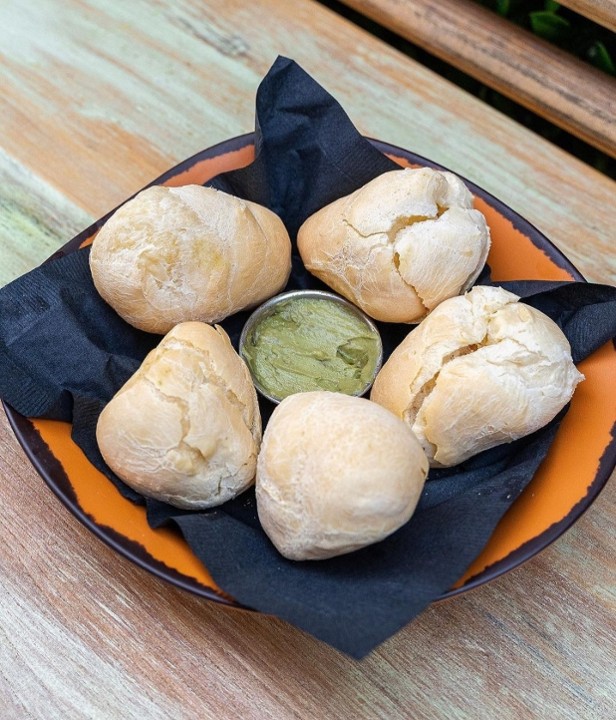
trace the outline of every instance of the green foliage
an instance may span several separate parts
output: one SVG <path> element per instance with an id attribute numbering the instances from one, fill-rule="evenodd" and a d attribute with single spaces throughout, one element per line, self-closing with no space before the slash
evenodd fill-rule
<path id="1" fill-rule="evenodd" d="M 544 10 L 550 12 L 550 13 L 554 13 L 560 8 L 560 4 L 559 3 L 554 1 L 555 0 L 545 0 L 544 5 Z"/>
<path id="2" fill-rule="evenodd" d="M 553 11 L 536 11 L 529 14 L 530 23 L 532 29 L 535 34 L 549 41 L 561 41 L 569 37 L 571 28 L 570 23 L 568 20 L 558 15 Z"/>
<path id="3" fill-rule="evenodd" d="M 496 10 L 500 15 L 507 16 L 510 11 L 511 5 L 510 0 L 496 0 Z"/>
<path id="4" fill-rule="evenodd" d="M 594 65 L 605 72 L 616 76 L 616 67 L 605 45 L 600 41 L 595 41 L 588 51 L 588 58 Z"/>

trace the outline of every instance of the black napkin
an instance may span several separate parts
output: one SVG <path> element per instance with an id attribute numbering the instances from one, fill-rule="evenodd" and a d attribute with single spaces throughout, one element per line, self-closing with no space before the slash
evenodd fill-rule
<path id="1" fill-rule="evenodd" d="M 307 217 L 334 200 L 350 193 L 382 173 L 399 167 L 370 144 L 359 134 L 340 105 L 294 62 L 285 58 L 278 58 L 259 87 L 256 98 L 256 161 L 248 167 L 222 174 L 208 184 L 236 195 L 265 205 L 282 218 L 292 238 Z"/>
<path id="2" fill-rule="evenodd" d="M 153 528 L 173 521 L 220 586 L 246 606 L 277 615 L 355 657 L 362 657 L 454 584 L 485 545 L 499 520 L 530 480 L 550 446 L 563 413 L 549 425 L 528 438 L 484 452 L 456 468 L 432 472 L 415 514 L 409 523 L 383 542 L 352 554 L 325 561 L 296 563 L 280 557 L 258 525 L 253 490 L 215 510 L 201 513 L 186 512 L 155 501 L 147 500 L 148 519 Z M 93 464 L 110 478 L 122 493 L 136 502 L 146 502 L 111 473 L 99 454 L 94 433 L 99 412 L 161 338 L 138 331 L 124 323 L 95 291 L 88 268 L 88 248 L 47 263 L 0 290 L 0 396 L 23 415 L 73 420 L 73 436 Z M 251 166 L 216 177 L 211 185 L 266 205 L 281 215 L 293 238 L 301 222 L 319 207 L 350 192 L 385 171 L 397 167 L 359 135 L 337 102 L 293 62 L 280 57 L 262 82 L 257 95 L 256 159 Z M 559 322 L 568 338 L 578 361 L 616 335 L 616 288 L 582 283 L 521 282 L 504 284 Z M 406 326 L 380 324 L 386 357 L 410 329 Z M 303 267 L 296 252 L 289 288 L 322 286 Z M 247 313 L 239 313 L 222 323 L 236 345 Z M 261 398 L 261 409 L 265 422 L 273 407 Z"/>

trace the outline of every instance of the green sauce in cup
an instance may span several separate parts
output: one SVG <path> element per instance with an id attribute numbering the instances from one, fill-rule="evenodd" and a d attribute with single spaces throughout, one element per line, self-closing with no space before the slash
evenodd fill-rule
<path id="1" fill-rule="evenodd" d="M 380 337 L 374 323 L 357 308 L 338 296 L 320 291 L 296 291 L 275 297 L 263 305 L 251 316 L 244 329 L 240 343 L 240 353 L 247 363 L 257 388 L 263 395 L 276 402 L 294 393 L 318 390 L 326 390 L 353 395 L 362 395 L 370 388 L 382 361 L 382 347 Z"/>

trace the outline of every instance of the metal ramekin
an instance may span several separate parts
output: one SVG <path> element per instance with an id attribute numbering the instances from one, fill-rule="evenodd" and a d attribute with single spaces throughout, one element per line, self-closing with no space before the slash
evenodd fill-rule
<path id="1" fill-rule="evenodd" d="M 378 355 L 373 374 L 369 381 L 361 390 L 353 395 L 362 396 L 370 389 L 382 365 L 383 357 L 383 348 L 380 334 L 373 320 L 369 317 L 356 306 L 340 296 L 326 291 L 309 290 L 296 290 L 287 292 L 274 296 L 262 304 L 250 315 L 243 328 L 239 342 L 239 353 L 250 369 L 250 365 L 244 354 L 244 348 L 247 336 L 256 325 L 271 313 L 273 309 L 278 303 L 297 298 L 313 298 L 333 301 L 346 307 L 367 325 L 378 341 Z M 250 371 L 256 390 L 264 397 L 276 404 L 280 403 L 283 399 L 269 394 L 260 384 Z"/>

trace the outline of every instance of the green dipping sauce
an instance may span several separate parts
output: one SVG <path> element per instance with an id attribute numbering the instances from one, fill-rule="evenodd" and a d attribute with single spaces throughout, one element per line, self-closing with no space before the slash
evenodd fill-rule
<path id="1" fill-rule="evenodd" d="M 381 352 L 380 337 L 364 320 L 343 304 L 327 298 L 293 297 L 274 304 L 247 334 L 241 353 L 248 364 L 256 384 L 268 395 L 280 400 L 294 393 L 318 390 L 327 390 L 352 395 L 361 394 L 373 380 Z"/>

